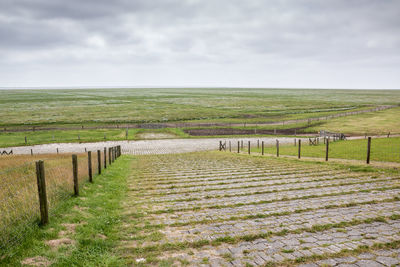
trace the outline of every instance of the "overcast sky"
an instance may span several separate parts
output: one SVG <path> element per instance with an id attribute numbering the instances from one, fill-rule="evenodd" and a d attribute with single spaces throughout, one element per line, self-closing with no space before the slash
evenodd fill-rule
<path id="1" fill-rule="evenodd" d="M 249 0 L 17 0 L 0 0 L 0 87 L 81 86 L 210 86 L 255 87 L 337 88 L 400 88 L 400 0 L 280 0 L 275 1 Z"/>

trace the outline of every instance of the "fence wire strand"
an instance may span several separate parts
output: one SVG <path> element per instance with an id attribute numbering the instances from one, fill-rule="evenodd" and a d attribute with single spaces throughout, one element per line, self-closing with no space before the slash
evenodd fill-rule
<path id="1" fill-rule="evenodd" d="M 72 197 L 74 192 L 73 188 L 74 186 L 72 168 L 72 154 L 34 155 L 15 155 L 4 159 L 0 164 L 0 257 L 3 253 L 7 253 L 7 248 L 16 244 L 23 239 L 26 234 L 37 227 L 40 215 L 35 161 L 40 159 L 44 161 L 47 199 L 49 210 L 49 215 L 55 214 L 61 206 L 60 203 Z M 88 170 L 88 153 L 77 154 L 78 158 L 78 181 L 80 189 L 87 182 L 89 177 Z M 98 168 L 97 151 L 92 151 L 92 162 L 93 178 L 98 174 Z M 101 149 L 101 167 L 103 170 L 104 152 Z M 108 153 L 107 155 L 107 164 L 108 162 Z"/>

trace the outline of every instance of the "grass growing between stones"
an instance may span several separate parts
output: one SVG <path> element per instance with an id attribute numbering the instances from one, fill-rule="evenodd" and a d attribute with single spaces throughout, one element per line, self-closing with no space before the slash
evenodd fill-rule
<path id="1" fill-rule="evenodd" d="M 340 183 L 340 179 L 334 179 L 339 181 L 338 183 L 333 183 L 326 185 L 319 185 L 304 187 L 298 187 L 286 189 L 282 189 L 266 190 L 265 191 L 259 190 L 254 192 L 242 193 L 229 194 L 219 195 L 208 195 L 204 197 L 208 199 L 213 198 L 223 198 L 230 197 L 251 195 L 272 193 L 289 191 L 304 190 L 320 188 L 326 188 L 338 186 L 355 185 L 364 184 L 377 183 L 387 181 L 393 181 L 395 182 L 400 179 L 400 178 L 392 178 L 390 179 L 377 179 L 352 182 L 341 182 Z M 190 197 L 192 198 L 173 199 L 156 201 L 160 203 L 169 202 L 189 202 L 203 199 L 199 198 Z M 256 186 L 249 186 L 237 187 L 223 188 L 217 190 L 227 190 L 243 189 L 250 188 L 257 188 L 263 185 L 258 185 Z M 282 183 L 272 184 L 267 185 L 269 186 L 289 185 L 298 183 L 300 182 L 287 183 L 283 182 Z M 182 192 L 182 194 L 188 193 L 201 192 L 216 191 L 216 190 L 201 190 L 203 191 Z M 326 181 L 330 181 L 333 179 L 321 179 L 316 182 Z M 309 182 L 315 182 L 314 180 Z"/>
<path id="2" fill-rule="evenodd" d="M 116 244 L 120 237 L 117 227 L 120 223 L 121 216 L 120 210 L 126 191 L 126 179 L 130 170 L 130 164 L 132 157 L 122 156 L 104 171 L 102 175 L 95 177 L 93 184 L 86 184 L 80 192 L 80 196 L 72 198 L 61 203 L 50 218 L 50 223 L 44 227 L 38 227 L 17 246 L 10 247 L 6 254 L 0 260 L 1 266 L 38 265 L 46 266 L 53 264 L 52 266 L 126 266 L 124 260 L 118 257 L 114 250 Z"/>
<path id="3" fill-rule="evenodd" d="M 374 252 L 375 250 L 382 249 L 396 249 L 400 248 L 400 241 L 392 241 L 394 242 L 380 243 L 375 243 L 369 246 L 367 245 L 362 245 L 352 250 L 347 249 L 343 249 L 339 252 L 335 253 L 327 253 L 320 255 L 314 254 L 310 256 L 300 257 L 296 258 L 292 260 L 286 260 L 282 262 L 278 263 L 274 262 L 268 262 L 263 266 L 267 267 L 284 266 L 290 267 L 288 266 L 293 266 L 299 264 L 303 264 L 313 262 L 317 260 L 322 260 L 326 259 L 343 257 L 356 256 L 362 253 Z M 323 264 L 320 266 L 330 266 L 332 265 Z M 375 265 L 378 266 L 380 265 Z"/>
<path id="4" fill-rule="evenodd" d="M 255 157 L 217 152 L 205 152 L 180 155 L 148 156 L 140 156 L 133 163 L 133 172 L 129 179 L 128 197 L 124 204 L 124 214 L 120 230 L 122 238 L 119 244 L 119 252 L 127 263 L 140 266 L 157 265 L 166 266 L 179 265 L 210 265 L 221 266 L 232 263 L 246 265 L 282 264 L 287 265 L 318 260 L 333 254 L 322 254 L 323 249 L 331 249 L 338 242 L 348 241 L 345 236 L 354 231 L 357 227 L 368 229 L 377 225 L 383 228 L 396 228 L 399 223 L 399 211 L 396 207 L 399 197 L 397 191 L 400 188 L 397 179 L 399 173 L 377 169 L 352 168 L 336 164 L 332 165 L 300 162 L 296 160 Z M 259 241 L 268 244 L 280 238 L 292 242 L 296 241 L 303 247 L 283 246 L 276 251 L 281 254 L 270 262 L 254 254 L 254 247 L 258 247 Z M 271 174 L 279 185 L 290 186 L 287 180 L 291 175 L 317 178 L 321 185 L 314 186 L 315 192 L 302 192 L 310 188 L 300 186 L 295 190 L 288 188 L 280 190 L 268 189 Z M 256 182 L 259 176 L 260 188 L 264 184 L 267 189 L 250 193 L 240 192 L 240 187 L 236 187 L 241 179 L 241 174 L 235 171 L 233 166 L 243 170 L 257 170 L 257 166 L 263 166 L 264 175 L 254 176 L 247 171 L 242 176 L 242 180 Z M 314 255 L 314 248 L 308 235 L 319 236 L 328 234 L 338 236 L 338 241 L 324 242 L 320 244 L 321 251 Z M 376 246 L 367 247 L 371 250 L 386 243 L 380 236 L 363 235 L 352 239 L 356 242 L 373 241 L 378 242 Z M 329 175 L 334 178 L 336 173 L 351 178 L 350 182 L 340 178 L 338 184 L 330 185 Z M 207 170 L 207 176 L 212 181 L 222 175 L 225 181 L 215 184 L 207 184 L 202 170 Z M 323 170 L 320 174 L 329 173 L 326 179 L 319 178 L 312 172 L 303 172 L 309 168 Z M 290 205 L 289 201 L 306 200 L 313 206 Z M 176 177 L 183 177 L 188 183 L 183 186 L 188 192 L 178 192 L 180 179 Z M 178 198 L 174 199 L 164 198 L 171 195 L 160 194 L 160 190 L 172 190 Z M 195 197 L 190 193 L 196 193 L 197 179 L 201 179 L 201 195 Z M 338 198 L 341 202 L 329 203 L 329 197 L 346 196 L 350 197 Z M 257 207 L 258 205 L 278 203 L 276 211 L 272 206 Z M 236 192 L 226 193 L 230 185 L 235 185 Z M 208 190 L 216 185 L 221 185 L 220 191 Z M 321 197 L 328 197 L 324 203 L 317 204 Z M 184 201 L 179 197 L 180 193 L 185 194 Z M 240 255 L 236 252 L 240 248 L 244 252 Z M 231 180 L 226 172 L 234 174 Z M 354 181 L 353 177 L 360 177 L 359 181 Z M 341 188 L 345 184 L 353 187 Z M 268 193 L 276 194 L 272 199 Z M 246 212 L 245 206 L 252 207 Z M 292 171 L 285 171 L 286 166 Z M 204 192 L 212 192 L 210 196 Z M 303 215 L 310 219 L 302 219 Z M 292 240 L 296 235 L 298 240 Z"/>

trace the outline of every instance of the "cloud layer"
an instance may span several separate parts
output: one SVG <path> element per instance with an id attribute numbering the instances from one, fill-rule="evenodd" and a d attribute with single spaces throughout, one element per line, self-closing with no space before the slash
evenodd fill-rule
<path id="1" fill-rule="evenodd" d="M 99 0 L 82 1 L 38 0 L 2 0 L 0 4 L 0 87 L 11 86 L 131 86 L 149 85 L 158 86 L 217 86 L 284 87 L 359 88 L 400 88 L 400 2 L 396 0 L 294 0 L 258 1 L 222 0 L 117 0 L 113 1 Z"/>

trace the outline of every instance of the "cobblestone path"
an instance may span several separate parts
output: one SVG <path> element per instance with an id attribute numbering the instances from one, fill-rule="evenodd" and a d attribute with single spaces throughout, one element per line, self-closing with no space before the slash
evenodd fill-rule
<path id="1" fill-rule="evenodd" d="M 281 144 L 289 143 L 293 143 L 295 138 L 287 137 L 280 137 L 276 138 L 268 137 L 249 137 L 247 138 L 204 138 L 182 139 L 141 140 L 137 141 L 111 141 L 87 143 L 54 143 L 29 146 L 21 146 L 4 148 L 0 148 L 0 151 L 8 151 L 12 150 L 14 154 L 28 154 L 32 153 L 36 154 L 57 153 L 57 148 L 60 153 L 81 153 L 87 150 L 92 151 L 97 150 L 101 150 L 105 147 L 117 146 L 120 145 L 123 154 L 143 155 L 162 154 L 180 153 L 202 151 L 217 150 L 219 146 L 219 141 L 223 141 L 227 143 L 227 148 L 230 141 L 234 152 L 238 141 L 242 140 L 246 145 L 249 140 L 253 146 L 264 141 L 266 145 L 270 145 L 275 144 L 277 138 Z"/>
<path id="2" fill-rule="evenodd" d="M 347 168 L 322 164 L 264 157 L 254 157 L 221 152 L 199 152 L 182 154 L 138 156 L 134 163 L 125 205 L 120 250 L 128 260 L 137 265 L 211 266 L 400 266 L 400 174 L 391 172 L 353 171 Z"/>

